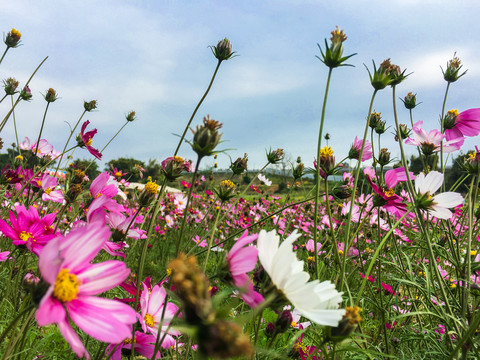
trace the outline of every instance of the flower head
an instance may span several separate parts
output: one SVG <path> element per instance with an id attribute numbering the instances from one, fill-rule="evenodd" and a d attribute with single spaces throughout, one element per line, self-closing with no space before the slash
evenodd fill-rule
<path id="1" fill-rule="evenodd" d="M 217 45 L 218 46 L 212 46 L 210 47 L 215 57 L 220 61 L 228 60 L 233 57 L 235 53 L 236 52 L 232 51 L 232 47 L 231 42 L 227 39 L 229 38 L 223 38 L 225 39 L 219 41 Z"/>
<path id="2" fill-rule="evenodd" d="M 5 94 L 8 95 L 13 95 L 17 92 L 16 90 L 19 84 L 19 82 L 14 78 L 10 77 L 3 81 L 4 85 Z"/>
<path id="3" fill-rule="evenodd" d="M 58 96 L 56 92 L 53 88 L 49 88 L 44 96 L 44 99 L 49 103 L 55 102 L 58 98 Z"/>
<path id="4" fill-rule="evenodd" d="M 341 295 L 330 281 L 325 281 L 321 283 L 317 280 L 309 281 L 309 274 L 303 271 L 303 261 L 298 260 L 292 248 L 292 244 L 301 235 L 295 232 L 286 238 L 281 245 L 279 242 L 280 238 L 274 231 L 268 232 L 262 230 L 258 236 L 257 243 L 259 260 L 277 290 L 293 304 L 302 315 L 320 325 L 337 326 L 342 317 L 345 313 L 345 310 L 339 310 L 338 307 L 342 299 Z"/>
<path id="5" fill-rule="evenodd" d="M 14 28 L 13 27 L 11 31 L 7 33 L 6 37 L 4 38 L 4 42 L 7 46 L 7 48 L 15 48 L 19 46 L 21 37 L 22 36 L 20 32 Z"/>
<path id="6" fill-rule="evenodd" d="M 447 62 L 447 66 L 445 71 L 441 67 L 445 81 L 450 82 L 455 82 L 461 77 L 466 74 L 467 70 L 463 72 L 463 73 L 459 75 L 459 72 L 462 67 L 461 62 L 459 58 L 455 56 L 456 54 L 455 52 L 454 55 L 452 59 Z"/>
<path id="7" fill-rule="evenodd" d="M 59 236 L 49 242 L 40 255 L 39 266 L 43 279 L 49 284 L 49 288 L 41 300 L 36 315 L 37 322 L 41 327 L 56 322 L 60 331 L 77 355 L 89 358 L 88 353 L 78 336 L 69 323 L 69 318 L 81 329 L 94 338 L 104 342 L 113 343 L 119 343 L 131 336 L 131 326 L 136 320 L 136 313 L 132 308 L 118 301 L 93 296 L 111 289 L 120 284 L 128 275 L 130 271 L 123 262 L 112 260 L 101 263 L 90 264 L 110 236 L 110 231 L 102 223 L 96 222 L 83 227 L 74 229 L 65 237 Z"/>
<path id="8" fill-rule="evenodd" d="M 435 152 L 440 151 L 442 144 L 442 140 L 444 139 L 444 135 L 438 130 L 434 129 L 427 133 L 422 127 L 423 121 L 418 121 L 420 122 L 415 123 L 412 129 L 413 131 L 413 138 L 409 138 L 405 140 L 405 144 L 419 146 L 424 155 L 431 155 Z M 458 150 L 463 143 L 463 138 L 458 138 L 447 141 L 443 143 L 443 151 L 447 153 L 452 152 Z"/>
<path id="9" fill-rule="evenodd" d="M 445 176 L 441 173 L 436 171 L 432 171 L 426 175 L 423 173 L 418 174 L 415 181 L 415 187 L 417 194 L 416 204 L 421 209 L 440 219 L 450 219 L 453 214 L 449 209 L 457 206 L 463 203 L 464 199 L 460 194 L 453 192 L 446 192 L 435 195 L 433 195 L 441 186 Z"/>
<path id="10" fill-rule="evenodd" d="M 97 134 L 97 129 L 94 129 L 90 131 L 86 132 L 85 131 L 87 127 L 90 122 L 89 120 L 86 120 L 82 126 L 80 134 L 77 137 L 77 142 L 80 147 L 84 147 L 95 157 L 100 160 L 102 158 L 102 154 L 96 149 L 91 146 L 93 137 Z"/>
<path id="11" fill-rule="evenodd" d="M 343 44 L 347 39 L 347 37 L 343 31 L 337 26 L 336 29 L 331 32 L 330 45 L 327 44 L 327 39 L 325 39 L 325 54 L 320 46 L 321 45 L 317 44 L 321 52 L 321 56 L 315 56 L 329 68 L 333 68 L 341 66 L 353 66 L 348 64 L 344 64 L 345 61 L 357 54 L 352 54 L 348 56 L 343 57 Z"/>
<path id="12" fill-rule="evenodd" d="M 200 158 L 206 156 L 210 156 L 215 154 L 214 150 L 220 141 L 222 134 L 218 130 L 222 127 L 221 123 L 217 121 L 212 119 L 207 115 L 203 120 L 203 125 L 198 126 L 194 132 L 194 136 L 193 140 L 191 144 L 192 148 L 197 154 Z"/>
<path id="13" fill-rule="evenodd" d="M 232 171 L 234 175 L 239 175 L 243 173 L 243 172 L 247 170 L 247 166 L 248 158 L 247 154 L 245 153 L 243 157 L 244 158 L 238 158 L 233 162 L 231 163 L 230 168 Z"/>
<path id="14" fill-rule="evenodd" d="M 358 139 L 358 137 L 356 136 L 349 152 L 349 159 L 354 159 L 359 160 L 363 144 L 363 140 Z M 361 161 L 365 161 L 371 159 L 372 157 L 372 144 L 367 140 L 366 139 Z"/>
<path id="15" fill-rule="evenodd" d="M 168 181 L 173 181 L 179 177 L 180 177 L 182 172 L 190 172 L 192 168 L 192 162 L 189 160 L 185 160 L 177 155 L 173 157 L 169 157 L 162 161 L 161 166 L 162 172 Z"/>
<path id="16" fill-rule="evenodd" d="M 466 136 L 472 137 L 480 134 L 480 108 L 473 108 L 459 113 L 454 109 L 448 111 L 444 118 L 445 137 L 447 141 L 455 140 L 459 138 L 462 139 Z M 464 144 L 462 140 L 460 145 Z"/>

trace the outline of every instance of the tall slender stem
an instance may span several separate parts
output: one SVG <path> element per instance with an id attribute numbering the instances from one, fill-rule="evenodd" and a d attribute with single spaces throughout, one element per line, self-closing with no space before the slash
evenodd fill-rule
<path id="1" fill-rule="evenodd" d="M 8 46 L 7 46 L 1 58 L 0 59 L 0 64 L 1 64 L 4 58 L 10 47 Z"/>
<path id="2" fill-rule="evenodd" d="M 219 68 L 222 61 L 223 60 L 218 60 L 218 62 L 210 82 L 208 87 L 204 94 L 195 108 L 187 124 L 179 142 L 175 151 L 174 156 L 176 156 L 182 144 L 186 134 L 189 128 L 191 123 L 199 108 L 203 102 L 211 88 Z"/>
<path id="3" fill-rule="evenodd" d="M 206 256 L 204 263 L 203 270 L 205 272 L 207 265 L 208 261 L 212 246 L 213 240 L 215 236 L 215 232 L 220 214 L 223 203 L 223 201 L 222 201 L 216 215 L 214 224 L 212 229 L 210 238 L 208 244 L 208 248 Z"/>
<path id="4" fill-rule="evenodd" d="M 46 117 L 50 103 L 51 102 L 47 101 L 47 105 L 45 109 L 44 115 L 42 121 L 41 127 L 37 141 L 36 146 L 36 148 L 34 154 L 37 158 L 38 156 L 38 150 L 39 144 L 43 130 L 44 125 Z"/>
<path id="5" fill-rule="evenodd" d="M 365 126 L 362 145 L 358 161 L 354 178 L 354 183 L 350 205 L 350 208 L 347 221 L 347 225 L 346 234 L 344 240 L 344 252 L 348 253 L 350 245 L 350 240 L 351 222 L 356 194 L 356 190 L 358 185 L 359 176 L 361 168 L 361 159 L 362 159 L 369 127 L 369 117 L 372 111 L 374 100 L 378 90 L 376 88 L 372 95 L 366 120 L 366 124 Z M 340 289 L 343 289 L 344 280 L 344 276 L 346 268 L 346 261 L 347 257 L 345 255 L 343 258 L 341 274 L 340 279 Z"/>
<path id="6" fill-rule="evenodd" d="M 21 150 L 20 150 L 18 134 L 17 130 L 15 114 L 13 111 L 12 115 L 14 126 L 15 135 L 17 144 L 17 149 L 20 156 L 21 154 Z M 12 106 L 12 108 L 14 104 L 13 100 L 13 96 L 11 96 L 11 100 Z"/>
<path id="7" fill-rule="evenodd" d="M 9 111 L 0 124 L 0 134 L 3 129 L 10 116 L 14 110 L 15 107 L 17 106 L 21 99 L 20 95 L 19 95 L 15 103 L 11 109 Z M 44 59 L 37 67 L 30 77 L 25 85 L 26 87 L 29 84 L 33 77 L 43 64 L 48 58 L 48 56 L 44 58 Z"/>
<path id="8" fill-rule="evenodd" d="M 318 206 L 320 194 L 320 157 L 322 138 L 323 129 L 325 117 L 326 106 L 329 88 L 333 68 L 329 68 L 324 97 L 322 108 L 321 118 L 319 132 L 317 150 L 317 155 L 316 184 L 316 189 L 314 207 L 314 227 L 313 231 L 314 235 L 314 241 L 315 263 L 314 262 L 315 270 L 315 275 L 317 279 L 319 277 L 318 268 L 318 251 L 317 247 L 318 229 Z"/>
<path id="9" fill-rule="evenodd" d="M 84 110 L 81 115 L 73 129 L 72 129 L 68 138 L 62 151 L 62 153 L 64 153 L 68 145 L 70 140 L 79 124 L 83 117 L 86 112 L 86 110 Z M 55 174 L 56 175 L 59 169 L 61 164 L 62 158 L 60 158 L 56 169 Z"/>
<path id="10" fill-rule="evenodd" d="M 447 98 L 448 93 L 451 82 L 447 82 L 447 85 L 445 93 L 442 107 L 441 120 L 441 132 L 443 135 L 444 131 L 444 121 L 445 109 Z M 443 155 L 443 139 L 441 143 L 440 156 L 441 168 L 441 172 L 444 173 L 445 169 L 444 170 Z M 444 185 L 442 185 L 442 189 L 444 189 Z"/>

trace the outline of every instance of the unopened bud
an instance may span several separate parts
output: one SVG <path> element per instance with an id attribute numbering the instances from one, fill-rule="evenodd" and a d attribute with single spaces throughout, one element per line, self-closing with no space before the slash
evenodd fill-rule
<path id="1" fill-rule="evenodd" d="M 6 95 L 14 95 L 19 84 L 19 82 L 14 78 L 9 78 L 5 80 L 4 81 L 4 88 Z"/>
<path id="2" fill-rule="evenodd" d="M 92 100 L 89 102 L 84 101 L 84 107 L 85 111 L 89 112 L 97 108 L 97 102 L 96 100 Z"/>
<path id="3" fill-rule="evenodd" d="M 21 36 L 22 36 L 20 32 L 14 28 L 11 28 L 13 29 L 9 32 L 7 34 L 4 40 L 4 42 L 7 46 L 9 48 L 14 48 L 18 47 L 20 42 Z"/>
<path id="4" fill-rule="evenodd" d="M 27 86 L 25 86 L 20 92 L 20 96 L 22 100 L 26 101 L 30 101 L 32 98 L 32 94 L 30 88 Z"/>
<path id="5" fill-rule="evenodd" d="M 232 51 L 232 46 L 230 41 L 226 38 L 223 38 L 225 39 L 219 41 L 217 45 L 218 46 L 214 46 L 210 47 L 215 57 L 220 61 L 231 59 L 235 53 L 235 52 Z"/>
<path id="6" fill-rule="evenodd" d="M 57 100 L 57 95 L 56 91 L 52 88 L 49 88 L 44 96 L 44 99 L 49 103 L 51 103 Z"/>
<path id="7" fill-rule="evenodd" d="M 136 118 L 136 114 L 135 111 L 130 111 L 126 116 L 126 120 L 129 122 L 133 122 Z"/>
<path id="8" fill-rule="evenodd" d="M 283 149 L 279 148 L 275 150 L 269 150 L 271 151 L 267 152 L 267 161 L 272 164 L 276 164 L 283 160 L 284 156 L 284 152 Z"/>
<path id="9" fill-rule="evenodd" d="M 275 324 L 275 326 L 277 333 L 282 333 L 289 329 L 293 320 L 293 318 L 291 312 L 287 310 L 285 310 L 279 315 Z"/>

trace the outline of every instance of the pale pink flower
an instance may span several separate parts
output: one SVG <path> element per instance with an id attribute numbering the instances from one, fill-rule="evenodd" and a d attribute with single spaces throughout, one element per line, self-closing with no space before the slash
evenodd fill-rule
<path id="1" fill-rule="evenodd" d="M 57 178 L 53 177 L 48 174 L 44 174 L 41 180 L 42 181 L 38 180 L 38 184 L 44 192 L 42 195 L 42 201 L 50 201 L 62 203 L 64 201 L 64 197 L 63 193 L 60 189 L 55 190 L 58 185 L 58 181 Z"/>
<path id="2" fill-rule="evenodd" d="M 362 146 L 364 141 L 360 139 L 356 136 L 349 152 L 349 158 L 351 159 L 355 159 L 359 160 Z M 361 161 L 363 162 L 372 158 L 372 144 L 367 140 L 366 139 Z"/>
<path id="3" fill-rule="evenodd" d="M 112 260 L 101 263 L 90 264 L 110 235 L 109 229 L 100 223 L 96 222 L 83 227 L 73 230 L 65 237 L 59 236 L 49 242 L 42 252 L 39 259 L 39 267 L 43 278 L 50 286 L 41 300 L 36 315 L 37 323 L 42 327 L 53 323 L 57 324 L 61 333 L 79 357 L 85 356 L 89 360 L 89 354 L 70 324 L 69 319 L 89 335 L 98 340 L 109 343 L 119 343 L 131 336 L 131 326 L 136 320 L 136 313 L 132 308 L 118 301 L 94 296 L 114 288 L 127 278 L 130 272 L 123 262 Z"/>
<path id="4" fill-rule="evenodd" d="M 142 333 L 143 332 L 136 331 L 135 333 L 133 349 L 137 353 L 148 359 L 151 359 L 153 355 L 155 346 L 156 338 L 154 335 Z M 108 357 L 113 350 L 110 360 L 122 360 L 122 349 L 125 349 L 131 351 L 132 347 L 132 342 L 130 340 L 117 344 L 111 344 L 106 348 L 105 355 Z M 161 354 L 159 349 L 154 359 L 161 359 Z"/>
<path id="5" fill-rule="evenodd" d="M 420 147 L 425 154 L 429 155 L 435 152 L 440 151 L 442 142 L 444 136 L 441 132 L 436 129 L 432 130 L 428 133 L 422 128 L 423 122 L 419 121 L 412 127 L 413 133 L 413 138 L 409 138 L 405 140 L 405 144 L 413 145 Z M 461 138 L 452 139 L 448 141 L 443 142 L 443 152 L 447 153 L 459 150 L 464 141 L 462 136 Z"/>
<path id="6" fill-rule="evenodd" d="M 170 323 L 176 316 L 179 308 L 173 303 L 165 303 L 166 293 L 165 289 L 160 285 L 155 285 L 150 291 L 145 283 L 143 283 L 143 290 L 140 298 L 141 312 L 141 316 L 138 316 L 143 330 L 145 332 L 149 332 L 156 336 L 157 336 L 159 330 L 165 338 L 161 345 L 164 348 L 169 348 L 175 345 L 176 342 L 173 336 L 178 336 L 182 334 L 177 330 L 170 328 L 166 334 L 165 333 Z M 162 323 L 161 329 L 159 329 L 160 323 Z M 162 314 L 164 315 L 162 321 Z"/>

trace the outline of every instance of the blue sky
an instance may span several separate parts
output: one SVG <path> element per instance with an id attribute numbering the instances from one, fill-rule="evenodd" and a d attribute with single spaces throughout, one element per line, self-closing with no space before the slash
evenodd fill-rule
<path id="1" fill-rule="evenodd" d="M 240 56 L 222 64 L 212 89 L 193 122 L 194 128 L 206 114 L 223 123 L 223 147 L 234 149 L 228 152 L 233 159 L 248 152 L 250 168 L 260 168 L 265 162 L 265 149 L 282 147 L 293 161 L 300 155 L 308 167 L 315 156 L 322 101 L 328 70 L 315 56 L 320 54 L 316 43 L 323 44 L 337 24 L 349 37 L 344 44 L 346 54 L 359 53 L 349 62 L 356 66 L 334 69 L 326 115 L 325 131 L 329 133 L 338 160 L 346 155 L 355 135 L 361 136 L 372 90 L 364 64 L 371 67 L 372 58 L 378 64 L 387 58 L 413 74 L 397 88 L 397 95 L 403 97 L 411 90 L 422 103 L 414 112 L 414 120 L 423 120 L 426 130 L 437 128 L 446 85 L 440 69 L 456 53 L 469 73 L 450 87 L 447 109 L 456 108 L 460 111 L 480 106 L 480 48 L 478 44 L 480 3 L 476 1 L 431 1 L 427 0 L 353 1 L 286 0 L 282 1 L 80 1 L 32 1 L 16 0 L 0 4 L 0 22 L 5 33 L 13 27 L 21 31 L 23 46 L 10 51 L 0 67 L 0 78 L 15 77 L 23 84 L 40 61 L 48 55 L 48 60 L 31 83 L 34 100 L 19 107 L 16 113 L 21 138 L 37 138 L 45 105 L 40 95 L 52 86 L 61 98 L 50 107 L 43 136 L 61 150 L 69 132 L 66 122 L 74 124 L 83 110 L 83 100 L 98 99 L 99 109 L 86 117 L 99 132 L 92 145 L 101 149 L 124 123 L 124 115 L 131 110 L 136 110 L 138 121 L 128 125 L 104 153 L 104 160 L 125 156 L 143 160 L 154 159 L 161 160 L 172 154 L 185 124 L 208 84 L 216 62 L 208 46 L 227 36 Z M 382 114 L 388 125 L 393 125 L 391 89 L 378 93 L 374 108 Z M 389 131 L 382 139 L 382 147 L 389 147 L 393 156 L 399 155 L 398 147 Z M 14 141 L 13 126 L 10 122 L 2 135 L 6 144 Z M 400 122 L 409 123 L 408 112 L 399 101 Z M 179 152 L 183 157 L 196 158 L 186 143 Z M 220 168 L 229 166 L 228 156 L 220 155 L 218 161 Z M 469 138 L 464 147 L 466 151 L 480 142 Z M 77 150 L 75 156 L 92 158 L 85 150 Z M 5 102 L 0 105 L 3 114 L 8 110 Z M 205 159 L 205 166 L 213 164 L 213 159 Z"/>

